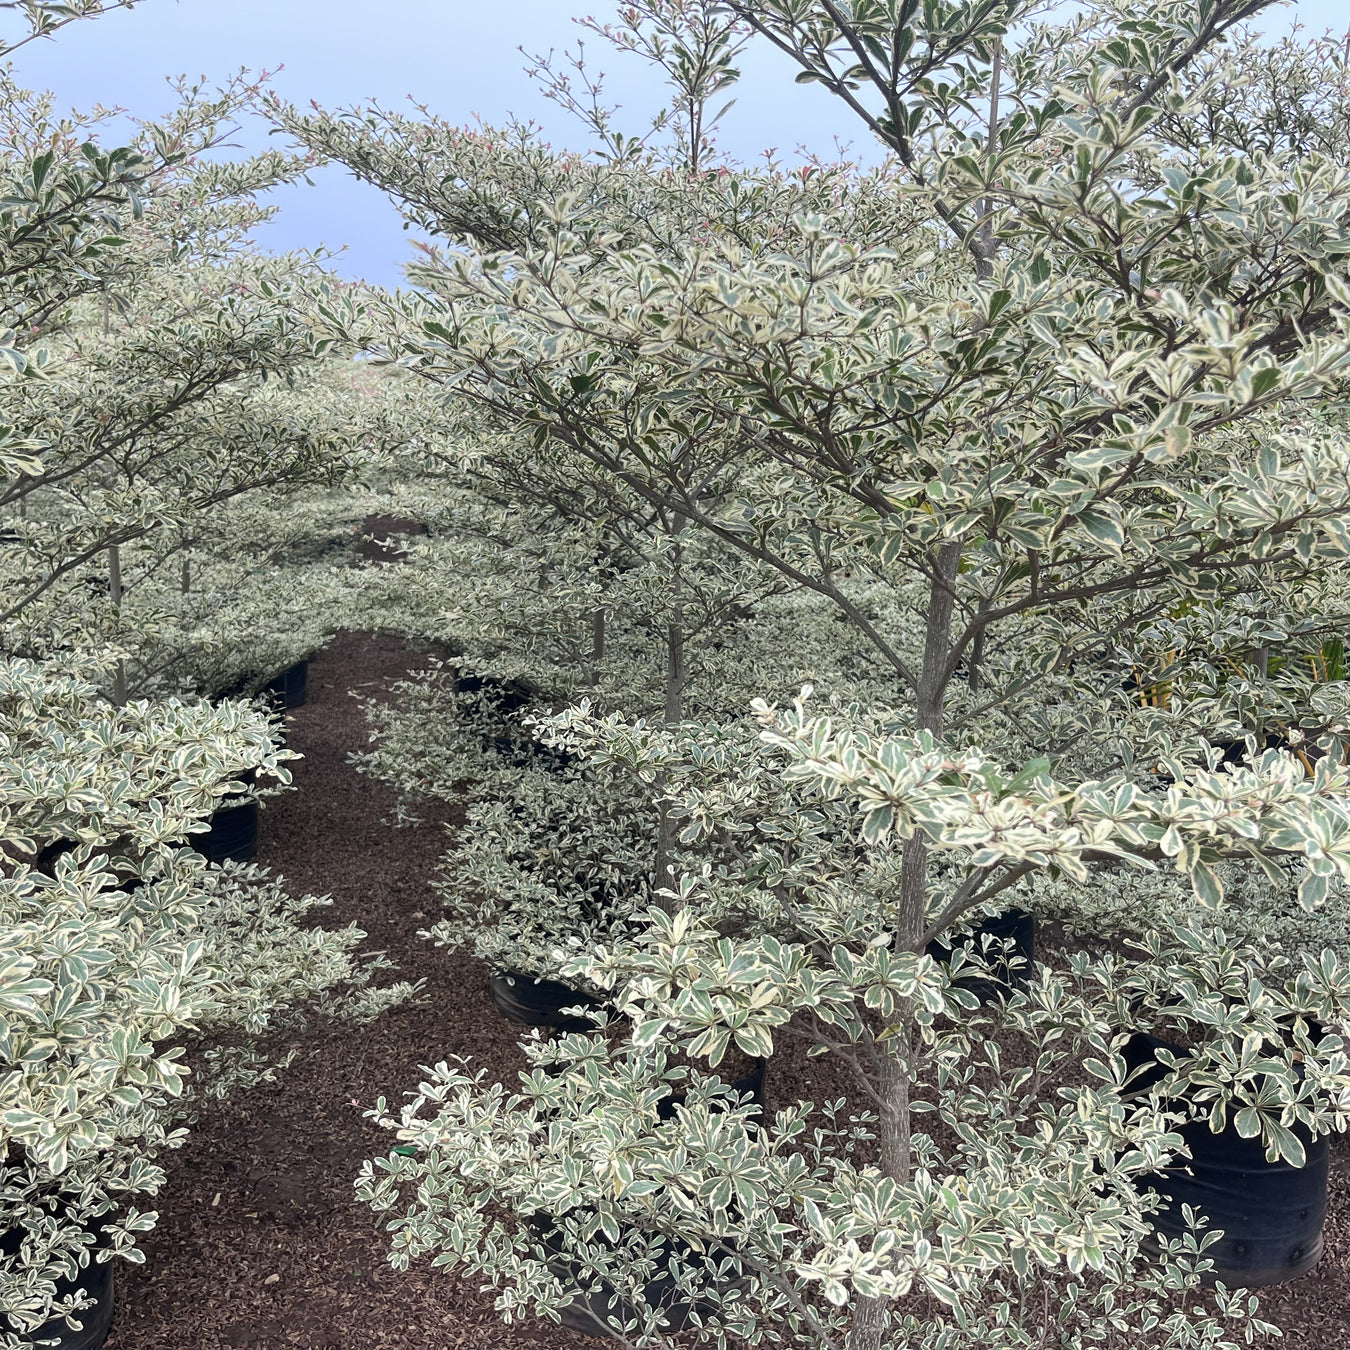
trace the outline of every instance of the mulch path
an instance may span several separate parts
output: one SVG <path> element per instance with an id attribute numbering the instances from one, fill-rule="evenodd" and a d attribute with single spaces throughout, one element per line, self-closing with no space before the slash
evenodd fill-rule
<path id="1" fill-rule="evenodd" d="M 352 564 L 356 566 L 372 563 L 381 564 L 396 563 L 407 559 L 407 550 L 399 536 L 423 536 L 428 533 L 427 526 L 423 523 L 400 517 L 384 515 L 368 515 L 363 520 L 354 540 Z"/>
<path id="2" fill-rule="evenodd" d="M 458 1053 L 512 1078 L 522 1063 L 516 1032 L 489 1004 L 486 969 L 463 953 L 448 953 L 416 937 L 440 907 L 427 883 L 447 842 L 442 823 L 431 820 L 416 829 L 391 830 L 380 822 L 394 807 L 394 793 L 352 769 L 346 755 L 368 743 L 364 712 L 349 690 L 376 695 L 420 665 L 424 658 L 395 637 L 345 633 L 310 663 L 308 703 L 289 715 L 290 744 L 306 758 L 291 765 L 296 789 L 264 804 L 258 861 L 283 876 L 292 892 L 333 896 L 316 921 L 330 927 L 355 922 L 370 935 L 363 949 L 386 951 L 399 968 L 390 978 L 427 981 L 422 995 L 362 1028 L 314 1022 L 298 1044 L 298 1059 L 272 1083 L 243 1093 L 204 1115 L 184 1148 L 167 1156 L 168 1182 L 152 1205 L 162 1217 L 144 1243 L 145 1266 L 118 1265 L 118 1310 L 107 1350 L 263 1350 L 576 1350 L 601 1344 L 541 1320 L 507 1328 L 474 1282 L 423 1266 L 403 1274 L 388 1267 L 383 1219 L 354 1199 L 354 1179 L 364 1158 L 387 1154 L 393 1139 L 362 1116 L 382 1094 L 394 1104 L 419 1081 L 418 1068 Z"/>
<path id="3" fill-rule="evenodd" d="M 394 808 L 393 792 L 351 768 L 347 753 L 367 744 L 366 718 L 352 692 L 381 695 L 425 658 L 392 635 L 343 634 L 310 664 L 308 703 L 289 715 L 291 745 L 306 758 L 292 765 L 296 790 L 266 803 L 258 860 L 283 876 L 294 892 L 332 895 L 333 907 L 320 912 L 323 924 L 358 923 L 369 935 L 365 949 L 386 951 L 399 968 L 395 978 L 427 981 L 423 995 L 362 1028 L 315 1023 L 297 1043 L 298 1059 L 272 1083 L 241 1094 L 203 1117 L 185 1147 L 167 1158 L 169 1180 L 155 1202 L 161 1222 L 145 1241 L 145 1266 L 118 1265 L 118 1312 L 107 1350 L 577 1350 L 603 1344 L 542 1321 L 505 1326 L 476 1282 L 422 1266 L 403 1274 L 388 1267 L 382 1219 L 354 1200 L 353 1181 L 363 1159 L 387 1153 L 391 1139 L 361 1114 L 382 1094 L 394 1103 L 419 1080 L 418 1066 L 465 1054 L 510 1081 L 522 1064 L 515 1029 L 495 1012 L 487 996 L 485 967 L 464 954 L 442 951 L 415 936 L 440 906 L 427 884 L 446 845 L 445 820 L 431 817 L 415 829 L 394 830 L 380 823 Z M 1282 1327 L 1284 1350 L 1319 1350 L 1350 1342 L 1350 1139 L 1334 1139 L 1326 1255 L 1310 1275 L 1262 1294 L 1260 1315 Z M 768 1086 L 769 1108 L 786 1097 L 836 1095 L 822 1064 L 787 1053 L 775 1060 Z"/>

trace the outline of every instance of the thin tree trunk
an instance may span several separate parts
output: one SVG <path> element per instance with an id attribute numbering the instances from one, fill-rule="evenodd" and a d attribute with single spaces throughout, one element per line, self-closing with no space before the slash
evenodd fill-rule
<path id="1" fill-rule="evenodd" d="M 686 679 L 685 637 L 681 622 L 677 618 L 669 623 L 667 631 L 667 667 L 665 685 L 665 722 L 668 727 L 678 725 L 683 719 L 684 694 Z M 656 883 L 658 888 L 671 888 L 674 884 L 670 861 L 678 833 L 678 823 L 664 794 L 666 779 L 664 774 L 657 777 L 656 787 L 662 794 L 659 805 L 658 833 L 656 861 Z M 675 907 L 675 902 L 666 896 L 658 902 L 671 913 Z"/>
<path id="2" fill-rule="evenodd" d="M 900 1184 L 905 1184 L 910 1180 L 912 1157 L 910 1090 L 912 1039 L 911 1031 L 912 1011 L 907 1000 L 900 1010 L 900 1027 L 880 1048 L 883 1053 L 879 1083 L 883 1100 L 879 1113 L 880 1161 L 883 1173 Z"/>
<path id="3" fill-rule="evenodd" d="M 913 1008 L 908 1000 L 898 1006 L 895 1031 L 878 1049 L 882 1057 L 877 1086 L 881 1102 L 878 1112 L 878 1139 L 882 1172 L 901 1185 L 909 1183 L 912 1165 L 912 1142 Z M 956 583 L 961 553 L 960 543 L 942 544 L 933 559 L 922 669 L 916 703 L 916 728 L 942 735 Z M 900 890 L 895 942 L 896 951 L 919 951 L 925 927 L 929 849 L 925 835 L 917 833 L 906 842 L 902 853 Z M 889 1299 L 859 1297 L 853 1302 L 854 1314 L 848 1344 L 849 1350 L 881 1350 L 888 1317 Z"/>
<path id="4" fill-rule="evenodd" d="M 598 606 L 592 613 L 591 622 L 591 651 L 589 661 L 588 684 L 593 687 L 598 686 L 601 678 L 601 670 L 605 657 L 606 623 L 606 611 Z"/>
<path id="5" fill-rule="evenodd" d="M 976 252 L 976 272 L 978 280 L 990 280 L 993 275 L 993 263 L 997 250 L 997 243 L 993 228 L 993 201 L 987 197 L 982 202 L 982 211 L 985 218 L 980 230 L 979 246 Z M 1001 41 L 994 45 L 991 76 L 986 158 L 990 159 L 994 155 L 999 122 L 999 102 L 1002 67 L 1002 52 Z"/>
<path id="6" fill-rule="evenodd" d="M 982 685 L 981 670 L 983 659 L 986 631 L 984 627 L 980 627 L 969 649 L 968 664 L 968 683 L 971 694 L 978 693 Z M 978 607 L 981 614 L 987 611 L 989 604 L 987 600 L 981 600 Z"/>
<path id="7" fill-rule="evenodd" d="M 853 1313 L 852 1324 L 848 1342 L 848 1350 L 880 1350 L 887 1321 L 889 1300 L 884 1298 L 858 1296 L 852 1303 Z"/>
<path id="8" fill-rule="evenodd" d="M 121 609 L 123 593 L 119 545 L 111 545 L 108 550 L 109 586 L 109 596 L 116 615 L 119 632 L 121 625 Z M 118 706 L 123 706 L 127 701 L 127 681 L 125 661 L 119 659 L 116 665 L 112 695 L 112 702 Z"/>
<path id="9" fill-rule="evenodd" d="M 901 861 L 900 902 L 896 925 L 896 950 L 901 951 L 916 951 L 925 929 L 927 868 L 929 852 L 926 837 L 921 833 L 917 833 L 904 844 Z"/>
<path id="10" fill-rule="evenodd" d="M 685 636 L 681 623 L 677 620 L 668 624 L 667 637 L 667 669 L 665 685 L 665 721 L 667 725 L 676 725 L 683 720 L 684 696 L 686 677 Z"/>
<path id="11" fill-rule="evenodd" d="M 117 616 L 118 626 L 120 630 L 122 596 L 123 592 L 120 559 L 120 545 L 112 545 L 108 550 L 109 582 L 109 595 Z M 127 683 L 125 662 L 119 659 L 115 670 L 112 700 L 115 705 L 124 706 L 127 700 Z M 102 330 L 106 337 L 110 332 L 110 300 L 105 280 L 103 287 L 102 302 Z"/>
<path id="12" fill-rule="evenodd" d="M 955 592 L 962 547 L 958 541 L 942 544 L 931 560 L 933 569 L 925 634 L 923 665 L 917 694 L 916 729 L 931 731 L 936 738 L 942 735 L 944 719 L 944 704 L 951 644 L 951 629 L 955 606 Z"/>

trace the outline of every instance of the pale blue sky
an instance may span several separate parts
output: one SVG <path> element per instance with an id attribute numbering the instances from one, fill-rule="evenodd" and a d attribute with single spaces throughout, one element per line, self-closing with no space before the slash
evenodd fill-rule
<path id="1" fill-rule="evenodd" d="M 556 144 L 581 144 L 582 129 L 540 95 L 524 73 L 519 44 L 536 51 L 569 46 L 578 35 L 570 16 L 588 11 L 607 18 L 617 7 L 616 0 L 390 0 L 374 6 L 364 0 L 147 0 L 134 10 L 71 26 L 50 42 L 35 43 L 15 53 L 16 76 L 28 87 L 53 89 L 66 106 L 119 105 L 143 116 L 164 110 L 171 101 L 163 79 L 177 73 L 223 80 L 241 67 L 282 69 L 273 83 L 286 97 L 333 106 L 375 100 L 397 107 L 409 93 L 452 121 L 500 121 L 510 112 L 540 121 Z M 347 249 L 334 265 L 342 273 L 394 285 L 410 249 L 398 215 L 381 194 L 331 167 L 316 175 L 316 186 L 288 189 L 277 197 L 283 209 L 261 237 L 270 249 L 326 244 Z M 816 86 L 795 86 L 781 58 L 757 47 L 742 61 L 743 78 L 720 140 L 737 156 L 751 159 L 770 146 L 789 156 L 799 146 L 829 154 L 836 136 L 858 140 L 861 135 L 847 112 Z M 609 74 L 612 94 L 639 122 L 641 111 L 654 103 L 651 77 L 640 61 L 607 55 L 596 63 Z M 1301 0 L 1266 21 L 1266 28 L 1287 27 L 1295 15 L 1312 32 L 1350 25 L 1350 0 Z M 259 145 L 259 131 L 247 128 L 241 139 Z"/>

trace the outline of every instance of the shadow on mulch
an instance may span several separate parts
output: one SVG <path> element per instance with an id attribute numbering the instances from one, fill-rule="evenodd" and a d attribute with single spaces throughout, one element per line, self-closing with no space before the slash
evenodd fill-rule
<path id="1" fill-rule="evenodd" d="M 379 823 L 394 808 L 393 792 L 354 771 L 346 755 L 368 743 L 364 713 L 348 690 L 377 695 L 420 664 L 423 656 L 392 636 L 344 633 L 310 665 L 308 703 L 288 716 L 291 745 L 306 757 L 292 765 L 296 790 L 265 803 L 258 861 L 283 876 L 293 893 L 331 894 L 334 906 L 318 913 L 325 927 L 355 922 L 370 935 L 363 949 L 386 951 L 399 968 L 390 978 L 427 981 L 423 995 L 362 1028 L 315 1023 L 297 1043 L 298 1059 L 272 1083 L 242 1094 L 205 1114 L 184 1148 L 166 1157 L 169 1181 L 153 1203 L 161 1222 L 145 1241 L 145 1266 L 118 1265 L 118 1310 L 107 1350 L 562 1350 L 601 1344 L 542 1321 L 506 1327 L 476 1283 L 422 1266 L 404 1274 L 389 1268 L 383 1220 L 353 1198 L 354 1179 L 363 1159 L 388 1152 L 391 1137 L 362 1116 L 381 1094 L 395 1104 L 418 1081 L 418 1066 L 463 1054 L 511 1079 L 523 1063 L 514 1029 L 489 1004 L 486 969 L 464 954 L 445 952 L 416 937 L 440 906 L 427 884 L 446 845 L 443 821 L 397 832 Z"/>
<path id="2" fill-rule="evenodd" d="M 354 1200 L 353 1181 L 363 1159 L 387 1153 L 391 1139 L 362 1116 L 381 1094 L 396 1102 L 418 1081 L 418 1067 L 454 1055 L 470 1056 L 510 1081 L 523 1064 L 515 1029 L 494 1012 L 486 991 L 486 968 L 462 953 L 446 953 L 415 936 L 440 908 L 427 883 L 446 844 L 444 818 L 397 832 L 379 822 L 394 809 L 393 792 L 353 770 L 346 756 L 368 743 L 364 713 L 349 691 L 378 696 L 423 662 L 423 654 L 388 635 L 344 634 L 311 663 L 308 703 L 288 716 L 291 745 L 306 757 L 292 766 L 297 790 L 266 803 L 258 861 L 284 876 L 293 893 L 331 894 L 334 905 L 319 913 L 326 926 L 355 922 L 369 934 L 365 950 L 385 950 L 399 968 L 394 978 L 427 981 L 423 995 L 362 1029 L 317 1023 L 297 1042 L 298 1060 L 277 1081 L 241 1095 L 204 1116 L 185 1147 L 167 1158 L 169 1181 L 154 1203 L 162 1218 L 145 1242 L 145 1266 L 118 1265 L 118 1312 L 107 1350 L 578 1350 L 602 1343 L 542 1322 L 505 1327 L 476 1283 L 422 1266 L 403 1274 L 389 1268 L 382 1219 Z M 1324 1350 L 1350 1341 L 1350 1140 L 1335 1139 L 1325 1256 L 1313 1273 L 1262 1294 L 1260 1315 L 1284 1329 L 1283 1350 Z M 786 1098 L 841 1096 L 849 1086 L 817 1061 L 789 1052 L 776 1057 L 768 1088 L 770 1109 Z"/>

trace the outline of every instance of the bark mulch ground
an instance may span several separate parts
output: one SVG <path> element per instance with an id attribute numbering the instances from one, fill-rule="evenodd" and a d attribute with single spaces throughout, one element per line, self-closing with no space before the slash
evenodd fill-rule
<path id="1" fill-rule="evenodd" d="M 423 536 L 428 533 L 427 526 L 423 523 L 404 518 L 385 515 L 367 515 L 358 530 L 353 550 L 353 565 L 358 566 L 368 563 L 384 564 L 402 562 L 407 556 L 406 546 L 399 536 Z"/>
<path id="2" fill-rule="evenodd" d="M 476 1283 L 423 1266 L 402 1274 L 388 1267 L 382 1219 L 354 1201 L 353 1180 L 364 1158 L 385 1154 L 392 1140 L 361 1114 L 382 1094 L 395 1102 L 418 1081 L 418 1067 L 454 1055 L 467 1055 L 510 1081 L 522 1064 L 515 1029 L 495 1012 L 486 993 L 487 970 L 464 954 L 440 951 L 415 936 L 440 906 L 427 884 L 446 845 L 445 820 L 397 831 L 380 823 L 394 806 L 393 793 L 352 769 L 346 756 L 368 742 L 364 713 L 349 691 L 378 696 L 422 662 L 422 656 L 394 637 L 345 633 L 311 663 L 308 703 L 290 715 L 290 744 L 306 757 L 292 766 L 297 790 L 267 804 L 258 860 L 283 876 L 294 892 L 332 895 L 323 923 L 355 922 L 370 935 L 365 949 L 386 951 L 399 967 L 397 978 L 427 981 L 424 995 L 362 1029 L 316 1023 L 297 1044 L 298 1057 L 276 1082 L 240 1095 L 203 1118 L 185 1147 L 168 1158 L 169 1181 L 156 1201 L 161 1223 L 145 1242 L 146 1265 L 119 1268 L 119 1309 L 107 1350 L 576 1350 L 602 1344 L 542 1321 L 505 1327 Z M 1324 1258 L 1311 1274 L 1263 1294 L 1261 1315 L 1283 1328 L 1285 1350 L 1326 1350 L 1350 1343 L 1350 1140 L 1333 1140 L 1331 1198 Z M 821 1065 L 788 1053 L 775 1061 L 768 1098 L 835 1095 L 821 1078 Z"/>
<path id="3" fill-rule="evenodd" d="M 1283 1338 L 1269 1344 L 1288 1350 L 1332 1350 L 1350 1344 L 1350 1138 L 1334 1135 L 1331 1141 L 1331 1163 L 1327 1221 L 1324 1233 L 1325 1248 L 1321 1260 L 1309 1273 L 1296 1280 L 1262 1291 L 1260 1317 L 1282 1328 Z"/>
<path id="4" fill-rule="evenodd" d="M 512 1078 L 522 1062 L 515 1029 L 491 1008 L 485 968 L 461 953 L 449 954 L 416 937 L 440 905 L 427 884 L 447 840 L 441 822 L 396 831 L 380 823 L 394 808 L 393 793 L 352 769 L 346 755 L 368 743 L 364 713 L 348 690 L 377 695 L 421 663 L 422 657 L 393 637 L 345 633 L 310 664 L 308 703 L 290 715 L 290 745 L 306 757 L 292 765 L 296 790 L 266 803 L 257 860 L 283 876 L 292 892 L 333 896 L 333 907 L 319 912 L 326 927 L 355 922 L 370 935 L 364 949 L 386 951 L 399 968 L 391 978 L 427 981 L 423 996 L 362 1028 L 314 1023 L 298 1044 L 298 1058 L 275 1082 L 240 1095 L 202 1118 L 185 1147 L 167 1158 L 169 1181 L 154 1203 L 161 1221 L 145 1242 L 145 1266 L 118 1265 L 118 1312 L 107 1350 L 501 1350 L 570 1350 L 600 1343 L 542 1321 L 505 1327 L 477 1283 L 423 1267 L 402 1274 L 388 1267 L 382 1219 L 354 1199 L 353 1182 L 363 1159 L 387 1153 L 393 1139 L 362 1116 L 381 1094 L 396 1102 L 419 1081 L 418 1068 L 459 1053 Z"/>

